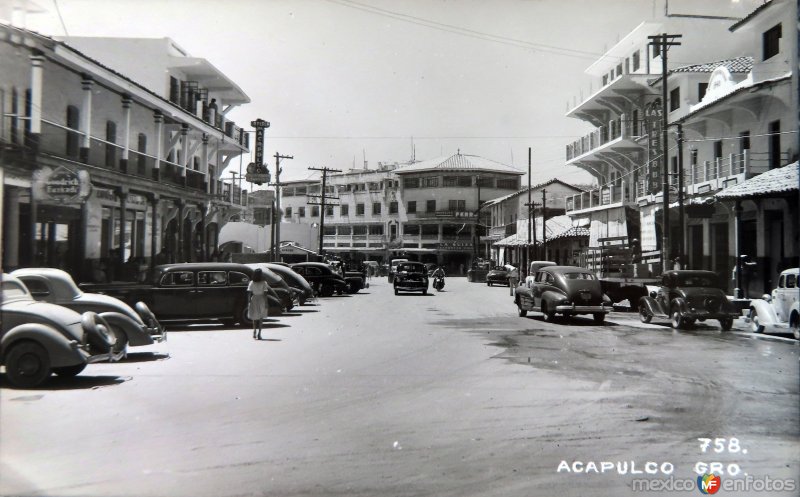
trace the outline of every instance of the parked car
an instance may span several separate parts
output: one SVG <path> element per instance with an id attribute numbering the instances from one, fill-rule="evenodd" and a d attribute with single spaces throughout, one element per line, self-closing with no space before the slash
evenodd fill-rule
<path id="1" fill-rule="evenodd" d="M 0 363 L 5 365 L 7 379 L 12 386 L 23 388 L 30 388 L 42 385 L 53 372 L 60 376 L 74 376 L 80 373 L 88 363 L 117 359 L 122 356 L 113 352 L 115 337 L 106 321 L 96 313 L 89 311 L 82 314 L 62 306 L 36 301 L 20 279 L 4 273 L 0 285 L 2 297 L 0 336 Z"/>
<path id="2" fill-rule="evenodd" d="M 143 346 L 166 340 L 167 334 L 154 315 L 143 302 L 137 302 L 133 308 L 119 299 L 106 295 L 82 292 L 77 286 L 69 273 L 55 268 L 24 268 L 11 272 L 11 276 L 19 278 L 26 286 L 35 300 L 63 306 L 80 313 L 90 311 L 98 313 L 107 321 L 115 335 L 116 341 L 113 352 L 124 352 L 127 346 Z"/>
<path id="3" fill-rule="evenodd" d="M 266 263 L 248 263 L 247 266 L 254 270 L 261 269 L 264 279 L 273 291 L 277 294 L 281 301 L 281 305 L 285 310 L 290 311 L 298 301 L 299 291 L 293 290 L 283 278 L 283 277 L 269 268 Z"/>
<path id="4" fill-rule="evenodd" d="M 522 285 L 516 289 L 515 298 L 519 316 L 524 318 L 530 310 L 541 313 L 545 321 L 553 321 L 558 314 L 568 317 L 576 315 L 591 314 L 596 324 L 603 324 L 606 315 L 612 308 L 610 299 L 602 293 L 600 283 L 594 275 L 584 268 L 569 266 L 546 265 L 538 270 L 530 287 Z"/>
<path id="5" fill-rule="evenodd" d="M 328 264 L 317 262 L 302 262 L 291 265 L 292 269 L 305 278 L 318 294 L 325 297 L 332 296 L 334 292 L 341 294 L 348 290 L 348 285 L 345 279 L 331 268 Z"/>
<path id="6" fill-rule="evenodd" d="M 388 277 L 388 282 L 392 285 L 394 278 L 398 265 L 405 262 L 408 262 L 408 259 L 402 258 L 396 258 L 398 259 L 393 259 L 390 263 Z"/>
<path id="7" fill-rule="evenodd" d="M 506 267 L 500 266 L 496 266 L 488 272 L 486 276 L 486 280 L 487 286 L 492 286 L 496 284 L 507 286 L 509 285 L 508 275 L 508 271 Z"/>
<path id="8" fill-rule="evenodd" d="M 393 283 L 395 295 L 398 295 L 400 291 L 420 291 L 423 295 L 427 294 L 429 281 L 427 272 L 424 264 L 416 262 L 403 262 L 397 265 Z"/>
<path id="9" fill-rule="evenodd" d="M 287 265 L 272 263 L 266 263 L 265 265 L 274 272 L 282 277 L 287 284 L 298 292 L 298 301 L 301 306 L 307 301 L 314 297 L 314 292 L 311 286 L 305 278 L 293 270 Z"/>
<path id="10" fill-rule="evenodd" d="M 527 274 L 526 278 L 524 282 L 526 287 L 530 288 L 532 287 L 537 273 L 540 269 L 545 267 L 558 265 L 556 262 L 548 261 L 531 261 L 529 265 L 529 270 Z M 522 282 L 519 283 L 522 284 Z"/>
<path id="11" fill-rule="evenodd" d="M 471 268 L 467 272 L 467 278 L 468 282 L 486 282 L 486 277 L 491 269 L 491 261 L 485 260 L 474 261 Z"/>
<path id="12" fill-rule="evenodd" d="M 661 285 L 657 291 L 641 298 L 639 302 L 639 313 L 641 322 L 648 323 L 654 318 L 669 318 L 672 326 L 677 329 L 692 326 L 697 320 L 717 319 L 725 332 L 732 328 L 733 322 L 739 315 L 721 288 L 717 274 L 711 271 L 695 270 L 673 270 L 662 274 Z"/>
<path id="13" fill-rule="evenodd" d="M 800 267 L 785 270 L 780 274 L 777 287 L 773 289 L 770 295 L 764 294 L 763 299 L 755 299 L 751 301 L 748 319 L 751 329 L 755 333 L 785 333 L 791 331 L 796 339 L 800 340 Z"/>
<path id="14" fill-rule="evenodd" d="M 198 321 L 219 320 L 230 325 L 237 323 L 249 325 L 250 321 L 247 317 L 247 287 L 252 278 L 253 269 L 243 263 L 181 263 L 156 266 L 151 284 L 137 284 L 114 283 L 106 284 L 82 284 L 78 286 L 83 290 L 114 296 L 131 305 L 139 301 L 144 302 L 160 321 Z M 279 314 L 284 311 L 279 296 L 271 289 L 267 298 L 270 314 Z"/>
<path id="15" fill-rule="evenodd" d="M 367 279 L 366 269 L 362 266 L 355 264 L 343 264 L 342 267 L 344 278 L 348 285 L 347 293 L 354 294 L 356 293 L 365 287 Z"/>

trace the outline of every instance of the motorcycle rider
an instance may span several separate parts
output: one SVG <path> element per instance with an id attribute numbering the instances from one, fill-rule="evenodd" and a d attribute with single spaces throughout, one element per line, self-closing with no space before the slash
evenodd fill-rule
<path id="1" fill-rule="evenodd" d="M 437 268 L 432 272 L 431 276 L 435 284 L 437 278 L 441 278 L 442 282 L 443 282 L 445 277 L 445 273 L 442 267 L 441 266 L 437 266 Z"/>

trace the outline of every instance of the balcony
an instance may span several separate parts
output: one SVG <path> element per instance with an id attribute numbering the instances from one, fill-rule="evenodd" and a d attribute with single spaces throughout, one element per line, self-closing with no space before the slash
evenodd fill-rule
<path id="1" fill-rule="evenodd" d="M 621 119 L 612 121 L 608 124 L 600 127 L 576 141 L 566 146 L 566 159 L 567 163 L 577 159 L 586 158 L 590 153 L 598 152 L 607 147 L 620 142 L 625 142 L 626 147 L 640 147 L 636 140 L 646 135 L 645 125 L 643 121 L 631 121 L 622 116 Z"/>
<path id="2" fill-rule="evenodd" d="M 442 218 L 457 218 L 463 221 L 473 221 L 476 219 L 476 215 L 472 212 L 468 211 L 444 210 L 439 210 L 431 212 L 417 212 L 415 217 L 419 219 Z"/>
<path id="3" fill-rule="evenodd" d="M 634 196 L 624 181 L 617 186 L 613 185 L 606 186 L 571 196 L 566 197 L 566 213 L 571 214 L 578 214 L 589 211 L 620 207 L 633 200 Z"/>
<path id="4" fill-rule="evenodd" d="M 350 248 L 354 247 L 359 248 L 375 248 L 384 249 L 387 242 L 387 237 L 384 235 L 325 235 L 323 241 L 328 246 L 333 247 L 339 247 Z"/>

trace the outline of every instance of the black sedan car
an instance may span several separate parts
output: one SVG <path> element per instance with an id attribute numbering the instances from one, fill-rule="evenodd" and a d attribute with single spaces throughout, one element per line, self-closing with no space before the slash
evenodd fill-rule
<path id="1" fill-rule="evenodd" d="M 661 285 L 658 292 L 641 298 L 639 304 L 640 320 L 648 324 L 653 317 L 670 319 L 672 327 L 678 329 L 692 326 L 697 321 L 712 319 L 718 320 L 723 331 L 731 330 L 735 318 L 740 316 L 721 288 L 717 274 L 711 271 L 693 270 L 674 270 L 663 273 Z"/>
<path id="2" fill-rule="evenodd" d="M 500 285 L 509 286 L 508 271 L 505 267 L 501 266 L 495 266 L 487 273 L 486 278 L 486 282 L 487 286 Z"/>
<path id="3" fill-rule="evenodd" d="M 557 314 L 567 317 L 575 315 L 589 314 L 593 316 L 595 323 L 600 324 L 604 322 L 606 314 L 612 310 L 612 301 L 602 293 L 600 281 L 586 269 L 572 266 L 547 266 L 539 270 L 530 286 L 523 284 L 516 289 L 515 302 L 520 317 L 525 317 L 528 311 L 541 312 L 545 321 L 553 321 Z"/>
<path id="4" fill-rule="evenodd" d="M 416 262 L 402 262 L 397 267 L 393 283 L 395 295 L 399 294 L 400 291 L 420 291 L 423 295 L 427 294 L 429 280 L 427 272 L 424 264 Z"/>
<path id="5" fill-rule="evenodd" d="M 334 293 L 341 294 L 348 291 L 348 284 L 342 276 L 334 271 L 332 267 L 325 263 L 313 262 L 302 262 L 291 265 L 291 268 L 306 279 L 319 295 L 326 297 L 333 295 Z"/>
<path id="6" fill-rule="evenodd" d="M 311 286 L 305 278 L 293 270 L 287 265 L 275 263 L 266 263 L 265 265 L 274 272 L 281 276 L 288 285 L 299 292 L 299 302 L 301 306 L 307 301 L 313 298 L 314 292 Z"/>

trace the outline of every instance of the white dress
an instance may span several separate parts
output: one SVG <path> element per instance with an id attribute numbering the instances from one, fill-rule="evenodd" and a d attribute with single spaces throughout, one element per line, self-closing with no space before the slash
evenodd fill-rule
<path id="1" fill-rule="evenodd" d="M 247 289 L 252 295 L 248 308 L 247 316 L 249 320 L 263 319 L 268 317 L 267 293 L 269 286 L 264 280 L 258 282 L 252 281 L 249 284 Z"/>

